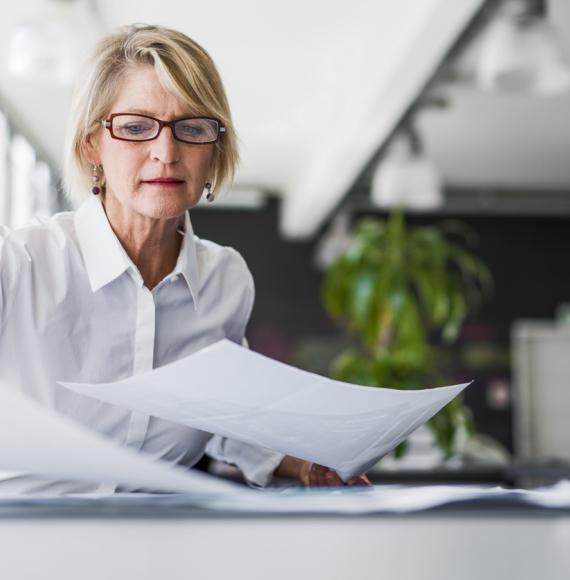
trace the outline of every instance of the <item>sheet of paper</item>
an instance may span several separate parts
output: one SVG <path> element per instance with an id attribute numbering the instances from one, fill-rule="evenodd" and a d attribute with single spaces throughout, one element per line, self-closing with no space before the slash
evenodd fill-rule
<path id="1" fill-rule="evenodd" d="M 93 494 L 86 494 L 63 497 L 0 497 L 0 510 L 16 506 L 72 510 L 76 508 L 98 508 L 102 506 L 112 506 L 119 509 L 161 509 L 176 510 L 192 507 L 208 509 L 219 513 L 291 514 L 342 514 L 357 515 L 377 513 L 391 514 L 412 513 L 455 504 L 468 504 L 480 507 L 491 506 L 494 510 L 498 507 L 518 507 L 524 510 L 527 506 L 554 509 L 570 509 L 570 482 L 562 482 L 554 486 L 536 490 L 506 489 L 498 487 L 447 485 L 412 486 L 391 485 L 369 488 L 299 489 L 255 491 L 237 496 L 233 493 L 224 493 L 202 498 L 198 502 L 195 494 L 118 494 L 111 496 L 100 496 Z"/>
<path id="2" fill-rule="evenodd" d="M 208 507 L 226 511 L 244 511 L 264 513 L 337 513 L 352 514 L 383 513 L 408 513 L 426 510 L 453 504 L 465 503 L 476 504 L 483 508 L 487 505 L 496 508 L 496 506 L 543 507 L 551 509 L 570 509 L 570 483 L 562 482 L 554 486 L 537 490 L 509 489 L 497 487 L 449 485 L 409 486 L 378 486 L 370 488 L 360 488 L 350 487 L 325 491 L 321 489 L 288 490 L 279 495 L 265 493 L 249 496 L 242 501 L 232 503 L 225 497 L 221 495 L 214 499 Z"/>
<path id="3" fill-rule="evenodd" d="M 10 505 L 28 505 L 66 507 L 80 507 L 103 503 L 128 507 L 157 507 L 161 506 L 180 507 L 188 506 L 199 507 L 219 512 L 271 514 L 333 514 L 406 513 L 425 510 L 453 503 L 483 498 L 497 498 L 500 493 L 497 489 L 487 490 L 474 486 L 430 486 L 409 488 L 401 486 L 379 486 L 370 488 L 360 488 L 352 487 L 328 489 L 309 488 L 291 489 L 284 491 L 269 490 L 252 492 L 238 497 L 234 494 L 224 493 L 204 497 L 197 503 L 195 494 L 119 494 L 111 496 L 102 496 L 95 494 L 85 494 L 62 497 L 36 497 L 24 496 L 9 498 L 0 496 L 0 507 Z"/>
<path id="4" fill-rule="evenodd" d="M 73 391 L 133 410 L 278 451 L 334 468 L 344 480 L 366 471 L 418 427 L 429 419 L 465 388 L 466 384 L 422 390 L 407 391 L 365 387 L 339 382 L 280 363 L 226 340 L 222 340 L 188 357 L 149 372 L 116 383 L 94 384 L 60 383 Z"/>
<path id="5" fill-rule="evenodd" d="M 212 477 L 200 472 L 180 469 L 155 461 L 141 453 L 137 453 L 125 447 L 121 447 L 74 422 L 41 406 L 31 399 L 21 394 L 10 386 L 0 382 L 0 470 L 5 473 L 12 472 L 32 474 L 58 480 L 75 480 L 99 483 L 121 484 L 159 491 L 170 491 L 185 492 L 198 499 L 221 493 L 237 494 L 247 492 L 252 493 L 249 489 Z"/>
<path id="6" fill-rule="evenodd" d="M 237 503 L 222 495 L 212 499 L 207 507 L 221 511 L 292 514 L 293 513 L 336 513 L 353 515 L 375 513 L 406 513 L 425 510 L 462 501 L 471 501 L 489 493 L 497 493 L 474 487 L 448 486 L 428 486 L 413 488 L 398 486 L 377 486 L 369 488 L 346 487 L 326 490 L 320 489 L 293 489 L 281 493 L 267 492 L 248 497 Z"/>

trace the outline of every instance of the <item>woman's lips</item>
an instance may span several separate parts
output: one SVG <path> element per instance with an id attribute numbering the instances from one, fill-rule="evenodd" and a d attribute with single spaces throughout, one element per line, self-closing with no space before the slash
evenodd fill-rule
<path id="1" fill-rule="evenodd" d="M 176 179 L 166 178 L 159 178 L 151 180 L 145 180 L 144 183 L 156 186 L 176 186 L 180 185 L 184 183 L 184 181 Z"/>

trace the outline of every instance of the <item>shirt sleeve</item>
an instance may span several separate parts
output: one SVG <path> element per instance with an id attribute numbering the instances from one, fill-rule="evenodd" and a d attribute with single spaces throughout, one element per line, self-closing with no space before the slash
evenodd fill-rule
<path id="1" fill-rule="evenodd" d="M 206 453 L 211 457 L 217 460 L 237 466 L 243 474 L 248 484 L 257 487 L 263 487 L 269 484 L 273 477 L 275 470 L 286 455 L 269 449 L 248 444 L 224 437 L 218 435 L 214 435 L 207 444 Z"/>

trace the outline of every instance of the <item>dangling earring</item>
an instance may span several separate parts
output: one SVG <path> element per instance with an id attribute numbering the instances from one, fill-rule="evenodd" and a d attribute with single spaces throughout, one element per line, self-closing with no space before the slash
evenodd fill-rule
<path id="1" fill-rule="evenodd" d="M 92 175 L 92 194 L 97 195 L 101 193 L 100 182 L 100 178 L 99 171 L 97 165 L 93 164 Z"/>
<path id="2" fill-rule="evenodd" d="M 213 202 L 215 198 L 213 194 L 211 192 L 212 185 L 210 182 L 206 182 L 205 187 L 206 188 L 208 192 L 206 196 L 206 197 L 209 202 Z"/>

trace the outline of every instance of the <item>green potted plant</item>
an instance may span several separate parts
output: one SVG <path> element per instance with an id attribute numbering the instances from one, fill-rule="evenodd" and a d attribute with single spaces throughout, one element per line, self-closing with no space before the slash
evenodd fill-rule
<path id="1" fill-rule="evenodd" d="M 387 219 L 362 219 L 356 224 L 349 248 L 331 264 L 326 271 L 322 289 L 323 303 L 329 314 L 343 325 L 356 340 L 356 347 L 340 353 L 333 362 L 331 373 L 335 379 L 369 386 L 411 389 L 424 385 L 446 384 L 441 375 L 435 350 L 429 341 L 439 332 L 446 343 L 456 340 L 461 326 L 469 311 L 477 306 L 492 284 L 490 272 L 483 262 L 452 238 L 469 231 L 456 222 L 448 222 L 436 227 L 407 227 L 403 213 L 396 211 Z M 459 433 L 472 430 L 467 411 L 458 397 L 428 422 L 437 443 L 447 458 L 454 453 Z M 402 456 L 406 449 L 405 443 L 396 450 L 396 456 Z"/>

